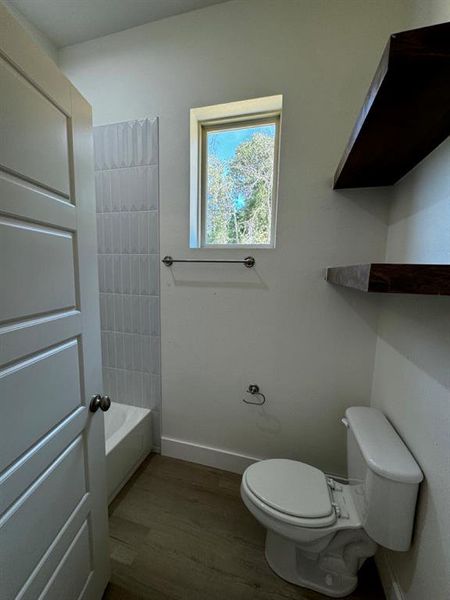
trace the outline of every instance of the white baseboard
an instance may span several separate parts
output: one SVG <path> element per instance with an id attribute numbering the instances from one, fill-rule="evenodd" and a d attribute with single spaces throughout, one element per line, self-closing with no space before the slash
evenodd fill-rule
<path id="1" fill-rule="evenodd" d="M 253 457 L 217 448 L 206 446 L 169 437 L 163 436 L 161 442 L 161 451 L 162 455 L 221 469 L 235 473 L 242 474 L 247 467 L 255 462 L 258 462 L 262 458 Z"/>
<path id="2" fill-rule="evenodd" d="M 375 561 L 383 588 L 386 596 L 386 600 L 405 600 L 404 596 L 386 557 L 383 550 L 379 549 L 375 557 Z"/>

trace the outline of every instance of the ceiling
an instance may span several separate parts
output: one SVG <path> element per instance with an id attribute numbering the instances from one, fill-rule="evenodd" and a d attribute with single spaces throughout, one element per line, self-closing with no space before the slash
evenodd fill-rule
<path id="1" fill-rule="evenodd" d="M 20 12 L 33 25 L 48 37 L 57 48 L 89 40 L 132 27 L 219 3 L 229 0 L 8 0 L 8 4 Z"/>

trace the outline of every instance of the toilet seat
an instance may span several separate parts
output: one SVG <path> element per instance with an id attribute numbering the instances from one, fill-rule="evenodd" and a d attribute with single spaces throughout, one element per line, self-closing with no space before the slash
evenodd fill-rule
<path id="1" fill-rule="evenodd" d="M 256 463 L 247 468 L 244 474 L 242 482 L 243 488 L 251 501 L 259 508 L 272 517 L 285 523 L 299 527 L 327 527 L 334 524 L 337 518 L 333 503 L 333 499 L 324 473 L 316 468 L 297 461 L 282 459 L 272 459 Z"/>
<path id="2" fill-rule="evenodd" d="M 295 517 L 308 518 L 318 518 L 330 516 L 333 509 L 329 490 L 324 473 L 315 467 L 294 460 L 280 459 L 272 459 L 253 464 L 246 471 L 245 476 L 247 485 L 256 496 L 266 504 L 278 511 Z"/>

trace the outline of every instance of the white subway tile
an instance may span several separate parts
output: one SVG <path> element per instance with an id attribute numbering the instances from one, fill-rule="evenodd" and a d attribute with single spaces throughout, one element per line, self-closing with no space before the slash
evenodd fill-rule
<path id="1" fill-rule="evenodd" d="M 158 164 L 159 160 L 158 143 L 158 119 L 156 118 L 151 120 L 146 120 L 145 127 L 146 131 L 145 131 L 148 142 L 148 153 L 146 157 L 145 164 Z"/>
<path id="2" fill-rule="evenodd" d="M 113 251 L 113 234 L 112 217 L 112 213 L 103 213 L 103 252 L 110 255 Z"/>
<path id="3" fill-rule="evenodd" d="M 124 369 L 124 346 L 123 333 L 116 332 L 111 334 L 113 338 L 114 342 L 115 352 L 115 357 L 114 366 L 119 369 Z"/>
<path id="4" fill-rule="evenodd" d="M 141 347 L 142 357 L 143 371 L 149 371 L 151 366 L 151 340 L 150 336 L 145 336 L 141 336 Z"/>
<path id="5" fill-rule="evenodd" d="M 120 403 L 127 403 L 126 382 L 126 372 L 122 370 L 117 370 L 116 373 L 117 389 L 116 387 L 117 401 Z"/>
<path id="6" fill-rule="evenodd" d="M 121 254 L 120 218 L 120 214 L 116 213 L 111 213 L 112 237 L 112 252 L 115 254 Z"/>
<path id="7" fill-rule="evenodd" d="M 140 333 L 149 335 L 151 332 L 151 296 L 139 296 L 139 313 Z"/>
<path id="8" fill-rule="evenodd" d="M 120 212 L 122 203 L 122 187 L 121 182 L 122 178 L 122 174 L 120 170 L 114 169 L 116 170 L 110 171 L 111 191 L 111 211 L 115 213 Z"/>
<path id="9" fill-rule="evenodd" d="M 160 366 L 160 338 L 153 335 L 150 339 L 150 372 L 157 375 L 160 374 L 161 367 Z"/>
<path id="10" fill-rule="evenodd" d="M 133 368 L 133 335 L 128 333 L 124 333 L 123 336 L 124 355 L 123 362 L 124 367 L 122 368 L 129 370 Z"/>
<path id="11" fill-rule="evenodd" d="M 148 246 L 148 252 L 152 254 L 157 254 L 159 251 L 159 238 L 158 231 L 159 227 L 158 218 L 158 214 L 155 212 L 149 212 L 148 215 L 148 228 L 147 232 Z"/>
<path id="12" fill-rule="evenodd" d="M 157 210 L 159 205 L 159 169 L 158 165 L 153 165 L 145 167 L 146 171 L 145 172 L 146 178 L 145 182 L 146 186 L 145 194 L 146 200 L 145 205 L 145 209 L 152 210 Z"/>
<path id="13" fill-rule="evenodd" d="M 130 213 L 130 254 L 139 254 L 139 223 L 140 213 L 132 212 L 134 213 Z"/>
<path id="14" fill-rule="evenodd" d="M 130 327 L 129 331 L 137 334 L 141 333 L 140 320 L 140 296 L 131 296 L 130 301 L 130 311 L 131 315 L 130 322 Z"/>
<path id="15" fill-rule="evenodd" d="M 136 174 L 136 167 L 131 167 L 123 170 L 125 178 L 126 184 L 126 192 L 125 192 L 128 196 L 128 201 L 126 202 L 127 210 L 132 211 L 139 210 L 138 185 Z"/>
<path id="16" fill-rule="evenodd" d="M 104 292 L 115 292 L 114 287 L 115 283 L 114 276 L 114 272 L 113 255 L 103 255 L 104 263 Z"/>
<path id="17" fill-rule="evenodd" d="M 103 190 L 102 188 L 103 196 L 103 203 L 102 207 L 104 213 L 112 212 L 112 171 L 103 171 L 102 176 L 102 182 Z"/>
<path id="18" fill-rule="evenodd" d="M 115 293 L 123 293 L 123 285 L 121 267 L 121 255 L 113 255 L 110 257 L 112 268 L 112 275 L 113 279 L 112 290 Z"/>
<path id="19" fill-rule="evenodd" d="M 123 296 L 120 293 L 111 295 L 112 301 L 112 330 L 120 332 L 124 330 L 123 324 L 124 318 Z"/>
<path id="20" fill-rule="evenodd" d="M 130 253 L 131 249 L 131 239 L 130 213 L 126 212 L 120 213 L 120 234 L 121 238 L 120 249 L 120 253 L 125 254 Z"/>
<path id="21" fill-rule="evenodd" d="M 143 371 L 142 348 L 141 336 L 134 334 L 133 337 L 133 369 L 136 371 Z"/>
<path id="22" fill-rule="evenodd" d="M 101 300 L 103 300 L 100 306 L 100 310 L 102 317 L 102 329 L 109 331 L 113 330 L 112 311 L 112 300 L 113 296 L 109 293 L 101 294 Z"/>
<path id="23" fill-rule="evenodd" d="M 103 332 L 101 332 L 101 341 L 102 361 L 102 365 L 104 366 L 108 366 L 108 350 L 106 334 Z"/>
<path id="24" fill-rule="evenodd" d="M 147 212 L 143 212 L 139 213 L 136 213 L 137 220 L 138 238 L 138 253 L 143 254 L 148 254 L 149 250 L 149 237 L 148 233 L 149 213 Z"/>
<path id="25" fill-rule="evenodd" d="M 144 166 L 138 166 L 133 169 L 133 173 L 132 173 L 135 184 L 134 190 L 134 201 L 131 210 L 138 211 L 143 211 L 148 210 L 149 206 L 147 200 L 148 195 L 147 192 L 147 169 L 150 167 Z"/>
<path id="26" fill-rule="evenodd" d="M 98 271 L 99 285 L 99 289 L 100 293 L 105 291 L 105 256 L 99 255 L 98 258 Z"/>
<path id="27" fill-rule="evenodd" d="M 148 294 L 155 296 L 159 295 L 159 273 L 160 265 L 159 260 L 159 255 L 149 255 L 147 263 L 148 287 Z"/>
<path id="28" fill-rule="evenodd" d="M 96 213 L 103 213 L 103 173 L 100 171 L 95 171 L 95 187 L 96 209 Z"/>
<path id="29" fill-rule="evenodd" d="M 103 215 L 98 213 L 96 216 L 96 220 L 97 242 L 97 250 L 98 254 L 103 254 L 104 252 L 104 229 L 103 224 L 104 222 Z"/>
<path id="30" fill-rule="evenodd" d="M 153 296 L 149 296 L 149 302 L 148 311 L 150 319 L 150 326 L 149 333 L 153 336 L 160 336 L 160 304 L 159 297 Z"/>
<path id="31" fill-rule="evenodd" d="M 111 388 L 110 392 L 111 398 L 113 402 L 118 401 L 117 398 L 118 393 L 117 390 L 117 371 L 114 369 L 110 369 L 110 380 Z"/>
<path id="32" fill-rule="evenodd" d="M 106 328 L 107 330 L 106 302 L 106 298 L 104 293 L 100 293 L 99 295 L 100 313 L 100 328 L 103 332 Z"/>
<path id="33" fill-rule="evenodd" d="M 140 258 L 138 255 L 129 255 L 128 259 L 130 267 L 129 269 L 130 281 L 130 286 L 129 293 L 134 294 L 140 294 L 140 274 L 139 270 Z"/>
<path id="34" fill-rule="evenodd" d="M 147 295 L 150 293 L 150 284 L 149 261 L 149 255 L 142 255 L 138 257 L 139 279 L 139 287 L 136 293 Z"/>
<path id="35" fill-rule="evenodd" d="M 131 328 L 131 307 L 132 297 L 126 293 L 125 295 L 121 295 L 121 301 L 123 309 L 123 319 L 121 325 L 120 331 L 130 332 Z"/>

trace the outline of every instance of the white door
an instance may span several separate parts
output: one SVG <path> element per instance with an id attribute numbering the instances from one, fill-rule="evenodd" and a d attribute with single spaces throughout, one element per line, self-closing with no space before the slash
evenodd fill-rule
<path id="1" fill-rule="evenodd" d="M 0 7 L 0 600 L 99 600 L 108 580 L 107 529 L 103 413 L 88 411 L 91 396 L 102 392 L 91 124 L 90 106 L 32 41 L 7 11 Z"/>

